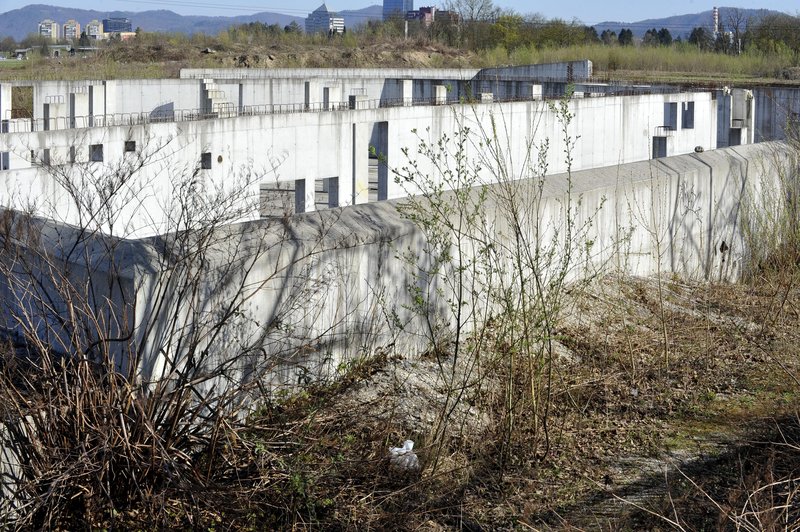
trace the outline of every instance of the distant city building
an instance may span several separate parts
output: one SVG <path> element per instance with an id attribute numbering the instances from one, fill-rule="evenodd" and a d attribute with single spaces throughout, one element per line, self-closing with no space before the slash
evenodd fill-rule
<path id="1" fill-rule="evenodd" d="M 404 17 L 409 12 L 414 10 L 413 0 L 383 0 L 383 20 L 387 20 L 393 17 Z"/>
<path id="2" fill-rule="evenodd" d="M 56 22 L 50 19 L 46 19 L 39 23 L 38 30 L 38 34 L 42 37 L 50 40 L 54 42 L 58 41 L 61 36 L 61 26 Z"/>
<path id="3" fill-rule="evenodd" d="M 420 7 L 419 10 L 411 11 L 406 12 L 406 20 L 418 20 L 422 22 L 426 27 L 434 22 L 437 11 L 436 7 Z"/>
<path id="4" fill-rule="evenodd" d="M 329 11 L 324 3 L 309 15 L 305 21 L 305 30 L 307 34 L 323 33 L 330 34 L 344 33 L 345 30 L 344 19 Z"/>
<path id="5" fill-rule="evenodd" d="M 63 26 L 63 35 L 64 39 L 72 41 L 73 40 L 79 40 L 81 33 L 81 25 L 76 21 L 70 18 Z"/>
<path id="6" fill-rule="evenodd" d="M 115 33 L 132 32 L 132 26 L 130 20 L 126 18 L 110 18 L 106 19 L 103 19 L 102 23 L 104 32 L 107 33 Z"/>
<path id="7" fill-rule="evenodd" d="M 86 24 L 85 29 L 86 34 L 89 38 L 94 40 L 98 40 L 103 38 L 104 29 L 102 23 L 95 19 Z"/>

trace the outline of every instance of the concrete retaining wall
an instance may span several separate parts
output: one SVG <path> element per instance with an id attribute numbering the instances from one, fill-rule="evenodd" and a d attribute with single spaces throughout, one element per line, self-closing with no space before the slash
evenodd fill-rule
<path id="1" fill-rule="evenodd" d="M 135 213 L 124 202 L 118 206 L 117 216 L 129 224 L 122 236 L 146 236 L 168 231 L 169 213 L 164 204 L 172 194 L 177 180 L 195 173 L 205 152 L 209 168 L 196 173 L 203 186 L 229 188 L 241 185 L 241 176 L 246 174 L 251 198 L 259 198 L 259 184 L 272 182 L 303 183 L 307 195 L 299 200 L 306 210 L 314 210 L 317 180 L 336 178 L 339 206 L 368 202 L 370 146 L 383 158 L 381 167 L 398 170 L 414 159 L 420 142 L 436 143 L 446 135 L 451 138 L 464 127 L 492 136 L 494 128 L 511 161 L 535 160 L 545 145 L 549 172 L 564 171 L 564 138 L 556 111 L 544 101 L 469 105 L 400 107 L 329 112 L 272 114 L 219 119 L 25 133 L 0 134 L 0 152 L 13 152 L 9 171 L 0 172 L 0 204 L 22 210 L 34 203 L 38 215 L 76 224 L 75 213 L 69 207 L 70 199 L 59 183 L 58 176 L 80 181 L 99 173 L 120 174 L 137 167 L 130 193 L 139 195 Z M 693 152 L 696 146 L 715 148 L 716 104 L 709 93 L 685 93 L 681 94 L 575 99 L 568 107 L 574 116 L 567 132 L 577 142 L 572 154 L 572 168 L 576 170 L 620 164 L 652 158 L 652 140 L 665 123 L 665 105 L 680 107 L 687 102 L 694 103 L 694 121 L 692 129 L 679 122 L 665 134 L 666 155 Z M 390 172 L 384 171 L 378 177 L 384 199 L 400 198 L 415 191 L 399 188 Z M 470 158 L 484 155 L 479 139 L 465 147 Z M 91 146 L 102 146 L 102 162 L 91 161 Z M 526 177 L 527 167 L 520 166 L 511 170 L 516 177 Z M 420 172 L 431 173 L 431 164 L 421 160 Z M 38 166 L 46 151 L 52 167 Z M 256 219 L 260 214 L 255 207 L 243 219 Z M 134 152 L 125 152 L 126 141 L 135 143 Z M 140 158 L 148 162 L 138 169 Z M 80 165 L 67 164 L 71 157 Z"/>
<path id="2" fill-rule="evenodd" d="M 755 113 L 756 117 L 755 138 L 756 142 L 772 140 L 783 140 L 787 138 L 786 129 L 787 125 L 793 125 L 796 129 L 800 124 L 800 88 L 784 87 L 764 87 L 753 90 L 755 97 Z"/>
<path id="3" fill-rule="evenodd" d="M 415 296 L 408 288 L 416 285 L 423 291 L 443 289 L 445 295 L 428 310 L 433 319 L 448 323 L 447 286 L 439 277 L 416 277 L 412 272 L 425 271 L 430 258 L 425 254 L 424 234 L 397 211 L 403 199 L 297 215 L 287 219 L 251 222 L 224 227 L 204 260 L 204 280 L 194 297 L 186 301 L 171 284 L 175 278 L 163 270 L 163 238 L 114 242 L 113 258 L 130 293 L 125 298 L 134 308 L 114 314 L 135 316 L 137 342 L 152 356 L 141 361 L 140 372 L 146 380 L 161 378 L 183 362 L 179 346 L 186 331 L 208 338 L 209 366 L 230 362 L 230 353 L 246 352 L 213 383 L 217 386 L 236 386 L 249 379 L 263 378 L 268 386 L 296 386 L 299 376 L 318 378 L 334 376 L 340 365 L 388 344 L 409 354 L 426 348 L 427 321 L 413 311 Z M 527 224 L 540 223 L 541 239 L 533 245 L 545 250 L 566 226 L 566 199 L 572 195 L 574 228 L 585 227 L 585 232 L 574 231 L 576 255 L 568 277 L 575 279 L 589 272 L 619 271 L 639 275 L 673 272 L 681 277 L 714 281 L 737 279 L 748 252 L 742 238 L 742 210 L 747 191 L 772 184 L 787 156 L 783 145 L 761 144 L 577 172 L 571 175 L 561 174 L 547 176 L 535 220 L 528 211 Z M 504 244 L 510 239 L 509 215 L 497 196 L 500 185 L 490 185 L 480 236 Z M 202 331 L 235 302 L 237 318 L 211 336 Z M 536 181 L 513 183 L 514 197 L 536 198 Z M 92 271 L 103 271 L 103 246 L 94 247 Z M 58 246 L 69 246 L 69 231 L 58 231 Z M 96 301 L 99 306 L 122 298 L 100 295 Z M 418 263 L 410 265 L 397 257 L 408 252 Z M 15 308 L 5 308 L 2 316 L 14 316 Z M 80 263 L 69 268 L 79 273 Z M 14 303 L 4 296 L 3 305 Z M 178 323 L 168 320 L 179 315 Z"/>
<path id="4" fill-rule="evenodd" d="M 532 65 L 490 68 L 483 69 L 477 74 L 476 79 L 507 79 L 511 80 L 524 78 L 531 81 L 538 80 L 586 81 L 591 79 L 593 72 L 593 66 L 590 60 L 573 61 Z"/>
<path id="5" fill-rule="evenodd" d="M 291 218 L 232 225 L 220 229 L 199 266 L 202 270 L 199 284 L 188 293 L 164 250 L 169 237 L 120 241 L 98 236 L 86 240 L 69 256 L 64 253 L 79 236 L 75 228 L 47 222 L 40 226 L 42 237 L 31 244 L 44 247 L 57 271 L 62 271 L 96 314 L 116 323 L 110 350 L 122 368 L 130 362 L 129 353 L 146 353 L 138 362 L 138 373 L 145 382 L 174 377 L 176 371 L 194 371 L 198 377 L 222 367 L 225 371 L 196 386 L 198 390 L 242 389 L 243 384 L 259 381 L 262 389 L 276 390 L 319 379 L 334 379 L 349 362 L 382 349 L 393 349 L 409 356 L 429 348 L 429 324 L 453 324 L 453 311 L 445 302 L 454 288 L 442 277 L 451 275 L 454 264 L 431 276 L 424 232 L 398 212 L 403 199 L 297 215 Z M 508 206 L 502 198 L 517 197 L 528 237 L 538 221 L 542 238 L 528 241 L 546 254 L 555 241 L 562 247 L 565 224 L 573 223 L 573 260 L 567 274 L 570 280 L 611 271 L 646 276 L 658 272 L 709 281 L 735 280 L 740 274 L 748 252 L 743 226 L 747 208 L 775 209 L 775 205 L 758 206 L 758 190 L 773 189 L 790 159 L 784 144 L 759 144 L 546 177 L 541 197 L 536 180 L 490 185 L 479 228 L 462 235 L 468 258 L 489 239 L 500 250 L 511 243 Z M 51 290 L 48 306 L 39 306 L 29 296 L 33 282 L 18 270 L 15 279 L 0 278 L 0 327 L 14 329 L 22 306 L 28 318 L 42 324 L 41 336 L 51 342 L 60 337 L 66 347 L 70 335 L 60 334 L 52 315 L 40 314 L 46 308 L 67 312 L 59 293 L 46 280 L 39 290 Z M 18 461 L 0 445 L 0 521 L 14 518 Z M 466 281 L 483 297 L 490 288 L 480 269 Z M 429 302 L 425 317 L 416 311 L 418 295 L 437 295 Z M 199 347 L 190 358 L 181 346 L 198 341 Z M 463 310 L 468 316 L 478 301 L 467 298 Z M 482 192 L 473 188 L 470 196 L 474 201 Z M 91 293 L 81 292 L 91 277 Z M 235 317 L 219 327 L 225 314 Z M 126 343 L 129 331 L 136 342 Z"/>

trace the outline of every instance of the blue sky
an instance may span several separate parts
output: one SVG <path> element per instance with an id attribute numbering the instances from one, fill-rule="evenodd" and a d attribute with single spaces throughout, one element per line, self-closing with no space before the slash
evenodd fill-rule
<path id="1" fill-rule="evenodd" d="M 153 9 L 167 9 L 186 15 L 228 16 L 253 13 L 261 11 L 274 11 L 303 17 L 321 4 L 323 0 L 227 0 L 142 0 L 0 0 L 0 13 L 34 3 L 107 11 L 115 10 L 126 11 L 141 11 Z M 522 13 L 540 13 L 548 18 L 578 19 L 588 25 L 604 21 L 634 22 L 639 20 L 706 11 L 719 4 L 712 1 L 696 0 L 673 0 L 668 2 L 630 1 L 614 0 L 535 2 L 528 0 L 494 0 L 495 5 Z M 800 4 L 795 0 L 768 0 L 759 2 L 749 2 L 734 6 L 744 8 L 763 8 L 783 11 L 793 15 L 800 13 Z M 326 0 L 328 7 L 333 10 L 357 9 L 382 2 L 379 0 Z M 415 0 L 415 6 L 444 4 L 446 0 L 431 1 Z"/>

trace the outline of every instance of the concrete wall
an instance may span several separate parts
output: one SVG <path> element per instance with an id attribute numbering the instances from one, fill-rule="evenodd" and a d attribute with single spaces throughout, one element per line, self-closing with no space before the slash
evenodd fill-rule
<path id="1" fill-rule="evenodd" d="M 591 79 L 593 72 L 593 66 L 591 60 L 574 61 L 531 65 L 490 68 L 483 69 L 476 75 L 476 79 L 491 79 L 514 80 L 522 78 L 530 81 L 543 80 L 585 81 Z"/>
<path id="2" fill-rule="evenodd" d="M 425 269 L 424 234 L 396 211 L 401 201 L 390 201 L 292 217 L 287 233 L 276 231 L 275 222 L 255 222 L 240 226 L 231 234 L 248 236 L 246 246 L 226 237 L 226 248 L 220 250 L 218 270 L 210 276 L 209 285 L 218 286 L 220 278 L 232 275 L 229 286 L 255 286 L 258 290 L 246 291 L 241 310 L 244 316 L 258 316 L 257 320 L 230 330 L 227 345 L 251 346 L 254 341 L 265 343 L 265 352 L 272 354 L 269 382 L 276 386 L 296 384 L 298 366 L 320 377 L 333 376 L 339 363 L 388 344 L 410 353 L 426 347 L 423 320 L 408 309 L 414 307 L 407 286 L 422 282 L 422 290 L 448 289 L 437 278 L 415 279 L 410 272 Z M 734 148 L 574 173 L 570 180 L 564 173 L 548 177 L 537 221 L 544 228 L 565 228 L 565 205 L 568 193 L 581 200 L 574 213 L 574 228 L 587 227 L 586 232 L 575 232 L 575 261 L 569 275 L 574 280 L 588 273 L 617 271 L 638 275 L 673 273 L 686 278 L 720 281 L 737 279 L 747 254 L 742 228 L 746 191 L 776 181 L 776 167 L 786 160 L 779 146 L 763 145 Z M 505 239 L 510 233 L 508 212 L 490 186 L 480 238 Z M 247 274 L 247 282 L 240 282 L 241 267 L 230 268 L 231 246 L 237 250 L 236 261 L 248 262 L 254 241 L 262 244 L 261 253 Z M 535 180 L 515 184 L 520 198 L 535 196 Z M 429 310 L 444 323 L 452 318 L 442 300 Z M 277 317 L 291 325 L 291 334 L 265 326 Z M 397 256 L 406 250 L 415 250 L 416 265 L 405 264 Z M 536 246 L 546 250 L 552 243 L 547 229 Z M 143 291 L 139 297 L 139 310 L 144 306 L 149 294 Z M 221 302 L 226 300 L 225 291 L 215 293 Z M 531 205 L 518 206 L 527 211 Z"/>
<path id="3" fill-rule="evenodd" d="M 437 69 L 415 68 L 366 68 L 362 69 L 346 68 L 285 68 L 269 69 L 214 68 L 210 69 L 181 69 L 180 75 L 181 79 L 222 79 L 235 80 L 258 79 L 298 79 L 305 80 L 314 78 L 333 79 L 341 80 L 349 79 L 449 79 L 470 80 L 478 74 L 479 69 Z"/>
<path id="4" fill-rule="evenodd" d="M 203 90 L 206 80 L 213 80 L 225 94 L 225 99 L 236 109 L 246 106 L 265 106 L 318 105 L 325 101 L 324 89 L 335 87 L 334 102 L 346 102 L 349 95 L 363 95 L 370 101 L 391 105 L 408 96 L 401 86 L 403 79 L 412 81 L 414 100 L 420 103 L 434 99 L 436 85 L 448 86 L 448 100 L 468 99 L 483 92 L 495 92 L 495 98 L 513 98 L 529 96 L 530 77 L 564 80 L 569 76 L 579 81 L 591 77 L 591 61 L 570 62 L 486 70 L 468 69 L 197 69 L 182 69 L 180 79 L 141 80 L 13 82 L 9 85 L 29 85 L 34 87 L 34 130 L 48 130 L 117 123 L 125 118 L 116 115 L 142 114 L 156 116 L 168 116 L 171 112 L 196 110 L 208 107 Z M 507 76 L 507 83 L 498 86 L 497 78 Z M 493 89 L 488 89 L 491 80 Z"/>
<path id="5" fill-rule="evenodd" d="M 97 172 L 126 173 L 144 160 L 147 164 L 135 168 L 136 193 L 148 207 L 147 215 L 141 219 L 131 213 L 120 215 L 129 221 L 127 236 L 159 234 L 170 216 L 160 203 L 170 197 L 178 179 L 195 173 L 205 153 L 210 168 L 196 172 L 205 185 L 229 189 L 246 181 L 253 199 L 258 197 L 258 183 L 303 181 L 309 197 L 303 201 L 308 211 L 314 208 L 315 181 L 337 177 L 339 206 L 367 202 L 369 145 L 381 147 L 381 156 L 389 169 L 400 169 L 415 158 L 420 141 L 435 144 L 446 135 L 452 137 L 465 126 L 489 136 L 497 126 L 497 142 L 504 146 L 511 161 L 535 160 L 540 150 L 546 150 L 549 171 L 563 171 L 565 143 L 557 113 L 543 101 L 470 105 L 403 107 L 311 113 L 292 113 L 130 126 L 101 127 L 0 135 L 0 150 L 18 153 L 21 161 L 14 171 L 1 172 L 0 204 L 22 208 L 35 201 L 41 208 L 38 213 L 70 224 L 74 213 L 50 170 L 29 161 L 31 151 L 37 161 L 44 157 L 46 149 L 59 177 L 74 179 Z M 692 152 L 696 146 L 715 148 L 716 105 L 708 93 L 577 99 L 568 105 L 573 116 L 568 133 L 576 141 L 571 168 L 576 170 L 650 159 L 653 139 L 665 122 L 664 104 L 694 101 L 694 127 L 688 130 L 680 125 L 669 133 L 666 155 Z M 415 191 L 398 188 L 391 173 L 381 174 L 387 198 L 399 198 Z M 90 161 L 90 146 L 102 144 L 103 162 Z M 379 146 L 376 124 L 385 124 L 386 148 Z M 470 157 L 486 156 L 477 142 L 466 147 Z M 521 166 L 511 172 L 519 178 L 527 177 L 528 168 Z M 126 140 L 136 142 L 133 154 L 124 152 Z M 421 161 L 421 171 L 436 174 L 431 164 Z M 244 219 L 259 216 L 255 208 Z M 481 177 L 490 183 L 496 176 L 486 175 Z M 119 205 L 120 213 L 128 213 L 128 207 Z M 78 164 L 70 166 L 71 152 Z M 21 167 L 27 157 L 27 168 Z"/>
<path id="6" fill-rule="evenodd" d="M 115 241 L 111 256 L 92 251 L 93 268 L 104 272 L 103 259 L 124 266 L 120 274 L 135 295 L 128 298 L 139 344 L 150 346 L 145 352 L 162 354 L 140 362 L 143 379 L 161 378 L 173 370 L 165 357 L 183 360 L 177 347 L 187 330 L 204 338 L 213 357 L 205 362 L 212 368 L 223 362 L 230 353 L 246 352 L 212 383 L 219 386 L 237 385 L 244 380 L 260 378 L 269 386 L 295 385 L 299 375 L 333 377 L 339 364 L 387 344 L 410 354 L 426 347 L 425 322 L 412 311 L 414 295 L 405 287 L 416 285 L 425 291 L 445 290 L 429 309 L 432 319 L 445 323 L 452 319 L 445 304 L 448 288 L 441 277 L 415 277 L 412 273 L 426 270 L 430 257 L 425 253 L 425 235 L 398 212 L 399 200 L 220 227 L 203 261 L 203 281 L 190 298 L 174 287 L 176 276 L 161 258 L 165 239 Z M 541 238 L 527 243 L 547 251 L 567 223 L 565 206 L 571 196 L 574 255 L 568 278 L 613 271 L 645 276 L 658 271 L 703 280 L 735 280 L 748 253 L 742 229 L 747 192 L 772 184 L 777 180 L 777 167 L 787 159 L 784 146 L 761 144 L 564 174 L 548 175 L 540 202 L 520 201 L 527 238 L 533 239 L 533 224 L 540 224 Z M 506 247 L 510 233 L 508 206 L 499 198 L 511 185 L 515 198 L 538 198 L 537 180 L 490 185 L 479 228 L 466 236 L 466 251 L 479 247 L 469 238 L 489 239 Z M 237 318 L 210 336 L 217 315 L 228 311 L 234 304 Z M 69 246 L 69 230 L 62 230 L 57 240 L 59 246 Z M 416 263 L 407 263 L 397 257 L 409 250 Z M 6 307 L 1 315 L 12 318 L 16 309 Z M 15 300 L 4 296 L 1 303 L 8 306 Z M 179 316 L 177 324 L 165 318 Z"/>
<path id="7" fill-rule="evenodd" d="M 105 82 L 106 96 L 106 108 L 108 113 L 137 113 L 142 112 L 149 113 L 161 110 L 197 109 L 201 107 L 200 92 L 200 86 L 199 82 L 189 83 L 182 80 L 172 79 L 157 79 L 153 80 L 110 80 Z"/>
<path id="8" fill-rule="evenodd" d="M 714 92 L 717 98 L 718 106 L 717 146 L 724 147 L 754 143 L 755 130 L 760 128 L 759 122 L 760 118 L 756 110 L 755 100 L 753 92 L 749 90 L 736 88 L 731 89 L 727 88 Z M 765 119 L 769 121 L 770 117 Z"/>
<path id="9" fill-rule="evenodd" d="M 755 142 L 774 140 L 783 140 L 787 138 L 786 126 L 792 122 L 796 128 L 800 122 L 800 89 L 789 87 L 765 87 L 754 89 L 756 122 L 755 129 Z"/>

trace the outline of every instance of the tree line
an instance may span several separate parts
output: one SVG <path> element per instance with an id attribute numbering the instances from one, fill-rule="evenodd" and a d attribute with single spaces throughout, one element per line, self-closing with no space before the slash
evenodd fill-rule
<path id="1" fill-rule="evenodd" d="M 509 52 L 519 48 L 531 48 L 540 49 L 587 45 L 664 47 L 689 45 L 701 51 L 734 54 L 750 51 L 758 53 L 800 53 L 800 17 L 784 14 L 769 14 L 758 19 L 748 18 L 742 10 L 726 9 L 717 32 L 710 26 L 696 26 L 684 35 L 674 35 L 667 27 L 647 29 L 639 39 L 630 28 L 623 28 L 618 32 L 605 28 L 599 35 L 597 30 L 576 20 L 548 19 L 539 14 L 522 14 L 495 6 L 491 0 L 450 0 L 431 24 L 427 25 L 417 22 L 407 24 L 401 17 L 384 21 L 370 21 L 357 27 L 347 29 L 357 37 L 375 39 L 407 37 L 434 41 L 457 48 L 479 52 L 503 47 Z M 280 39 L 301 40 L 319 38 L 304 35 L 300 24 L 294 23 L 284 26 L 254 22 L 230 27 L 215 37 L 222 43 L 254 43 Z M 30 35 L 18 42 L 9 36 L 0 40 L 0 51 L 11 52 L 18 48 L 39 48 L 47 45 L 38 35 Z M 85 46 L 89 44 L 84 35 L 78 45 Z"/>

